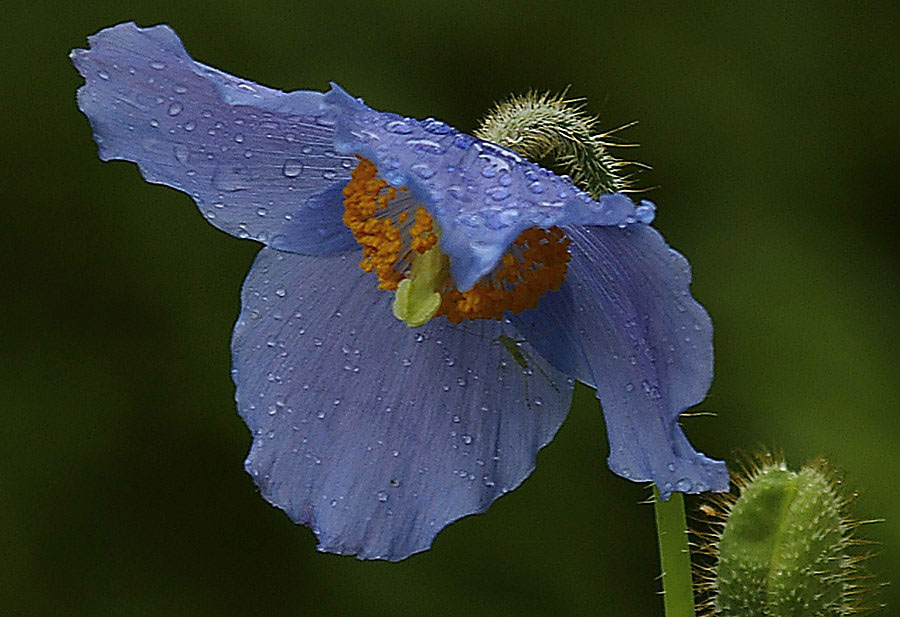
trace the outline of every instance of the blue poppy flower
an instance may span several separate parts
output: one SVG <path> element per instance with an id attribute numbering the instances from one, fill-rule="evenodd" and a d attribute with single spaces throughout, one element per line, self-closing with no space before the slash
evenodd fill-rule
<path id="1" fill-rule="evenodd" d="M 595 387 L 603 409 L 610 444 L 609 467 L 624 478 L 656 484 L 662 494 L 728 490 L 725 465 L 693 450 L 676 421 L 681 412 L 705 398 L 712 376 L 711 322 L 703 308 L 691 297 L 689 264 L 651 227 L 653 204 L 610 193 L 596 200 L 560 177 L 500 146 L 471 137 L 433 119 L 421 121 L 375 111 L 334 84 L 329 92 L 281 92 L 232 76 L 192 60 L 173 31 L 165 25 L 142 29 L 129 22 L 101 31 L 70 56 L 86 83 L 78 92 L 78 105 L 90 120 L 101 159 L 135 161 L 145 179 L 189 193 L 209 223 L 230 234 L 264 243 L 244 283 L 232 344 L 237 407 L 254 438 L 245 466 L 267 500 L 316 533 L 320 550 L 395 561 L 428 548 L 440 528 L 461 517 L 483 511 L 500 495 L 517 487 L 534 467 L 536 452 L 550 441 L 567 414 L 575 379 Z"/>

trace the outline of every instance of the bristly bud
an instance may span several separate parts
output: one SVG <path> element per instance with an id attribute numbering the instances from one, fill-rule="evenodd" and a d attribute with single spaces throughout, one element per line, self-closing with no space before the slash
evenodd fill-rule
<path id="1" fill-rule="evenodd" d="M 530 93 L 513 97 L 499 104 L 485 116 L 475 134 L 479 138 L 499 144 L 535 161 L 550 159 L 580 187 L 588 192 L 597 200 L 601 194 L 627 190 L 631 179 L 621 171 L 625 167 L 640 164 L 619 160 L 609 154 L 608 147 L 631 144 L 615 144 L 609 140 L 612 134 L 631 125 L 603 133 L 596 131 L 597 118 L 585 114 L 581 100 L 565 100 L 565 92 L 559 95 Z"/>
<path id="2" fill-rule="evenodd" d="M 864 605 L 873 588 L 860 563 L 869 557 L 856 549 L 862 542 L 853 535 L 862 522 L 847 518 L 851 497 L 845 494 L 841 479 L 824 460 L 813 461 L 797 472 L 789 471 L 781 457 L 765 454 L 748 463 L 733 479 L 737 489 L 730 494 L 710 494 L 700 508 L 710 531 L 698 532 L 700 557 L 712 558 L 712 564 L 695 572 L 702 599 L 701 612 L 708 617 L 842 617 L 866 612 L 873 607 Z"/>

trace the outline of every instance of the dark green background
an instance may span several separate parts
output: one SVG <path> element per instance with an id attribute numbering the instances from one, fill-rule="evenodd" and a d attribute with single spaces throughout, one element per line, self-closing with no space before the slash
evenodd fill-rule
<path id="1" fill-rule="evenodd" d="M 468 131 L 492 103 L 514 91 L 571 87 L 610 128 L 640 119 L 625 135 L 643 146 L 629 154 L 654 167 L 639 179 L 660 207 L 656 225 L 693 262 L 695 293 L 716 323 L 717 377 L 703 408 L 719 416 L 684 420 L 696 446 L 720 458 L 764 444 L 782 448 L 793 465 L 823 453 L 848 472 L 860 517 L 888 519 L 865 532 L 882 544 L 870 565 L 882 581 L 900 581 L 900 415 L 897 252 L 900 127 L 900 5 L 832 2 L 670 5 L 639 3 L 340 2 L 216 3 L 108 1 L 104 2 L 14 2 L 2 8 L 2 121 L 3 229 L 0 258 L 4 296 L 0 458 L 0 613 L 43 615 L 661 615 L 651 508 L 640 504 L 648 491 L 608 473 L 602 416 L 585 390 L 530 480 L 483 515 L 457 522 L 439 535 L 432 550 L 395 565 L 316 553 L 312 534 L 263 502 L 241 465 L 250 437 L 234 411 L 228 344 L 242 280 L 258 246 L 212 229 L 184 194 L 144 183 L 133 164 L 100 164 L 86 119 L 75 108 L 74 93 L 81 80 L 66 58 L 70 48 L 86 46 L 85 36 L 120 21 L 172 24 L 195 59 L 281 89 L 323 88 L 333 79 L 374 107 L 418 117 L 435 116 Z M 897 611 L 900 585 L 880 594 Z"/>

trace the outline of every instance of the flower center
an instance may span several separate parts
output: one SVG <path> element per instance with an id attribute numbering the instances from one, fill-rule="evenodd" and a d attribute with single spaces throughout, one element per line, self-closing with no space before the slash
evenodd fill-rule
<path id="1" fill-rule="evenodd" d="M 435 316 L 442 315 L 455 324 L 467 319 L 501 319 L 505 311 L 516 313 L 535 307 L 546 291 L 557 290 L 564 281 L 570 255 L 568 251 L 569 240 L 558 227 L 526 229 L 517 237 L 494 270 L 467 291 L 459 291 L 449 274 L 449 261 L 438 246 L 440 231 L 426 210 L 412 199 L 405 188 L 396 189 L 377 177 L 377 166 L 359 156 L 359 162 L 343 192 L 345 210 L 343 221 L 363 249 L 362 270 L 378 275 L 378 288 L 397 291 L 393 313 L 412 327 L 422 325 Z"/>

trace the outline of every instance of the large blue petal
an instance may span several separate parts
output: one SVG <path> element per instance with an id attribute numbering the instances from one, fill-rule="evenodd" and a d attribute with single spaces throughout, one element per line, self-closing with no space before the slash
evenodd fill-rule
<path id="1" fill-rule="evenodd" d="M 75 49 L 70 56 L 86 83 L 78 92 L 78 107 L 89 117 L 102 160 L 119 159 L 136 162 L 147 181 L 171 186 L 192 196 L 207 219 L 217 227 L 235 236 L 254 238 L 276 248 L 312 254 L 336 252 L 351 246 L 354 240 L 341 221 L 343 212 L 341 191 L 357 161 L 334 153 L 334 116 L 321 110 L 322 93 L 303 91 L 285 93 L 234 77 L 191 60 L 175 33 L 165 25 L 142 29 L 127 22 L 89 36 L 90 50 Z"/>
<path id="2" fill-rule="evenodd" d="M 564 287 L 542 299 L 540 306 L 513 319 L 522 333 L 556 367 L 595 387 L 603 408 L 610 445 L 609 467 L 619 475 L 635 481 L 654 481 L 665 497 L 675 490 L 692 493 L 728 490 L 728 476 L 725 465 L 693 450 L 677 421 L 679 414 L 704 399 L 713 375 L 712 324 L 704 308 L 690 296 L 690 268 L 683 256 L 668 247 L 659 232 L 646 225 L 632 225 L 625 229 L 603 227 L 565 228 L 572 241 L 572 258 Z"/>
<path id="3" fill-rule="evenodd" d="M 313 257 L 262 249 L 248 276 L 242 292 L 242 309 L 233 337 L 234 373 L 239 410 L 254 435 L 246 466 L 265 498 L 317 534 L 320 550 L 395 561 L 428 548 L 439 530 L 454 519 L 485 510 L 495 498 L 516 487 L 533 469 L 537 451 L 552 439 L 570 406 L 572 381 L 551 367 L 526 343 L 516 343 L 511 325 L 492 321 L 457 327 L 439 318 L 418 329 L 410 329 L 391 315 L 391 293 L 377 290 L 374 277 L 362 274 L 353 256 Z"/>
<path id="4" fill-rule="evenodd" d="M 604 194 L 598 202 L 573 185 L 569 179 L 555 174 L 505 148 L 470 136 L 434 119 L 421 121 L 372 110 L 333 84 L 333 88 L 325 97 L 327 104 L 336 110 L 337 130 L 335 145 L 340 153 L 361 155 L 374 162 L 383 178 L 394 186 L 407 186 L 414 197 L 424 204 L 436 218 L 442 231 L 441 248 L 451 258 L 451 271 L 458 287 L 465 291 L 493 268 L 510 243 L 526 228 L 571 224 L 616 226 L 653 220 L 653 205 L 645 201 L 638 207 L 623 194 Z"/>

